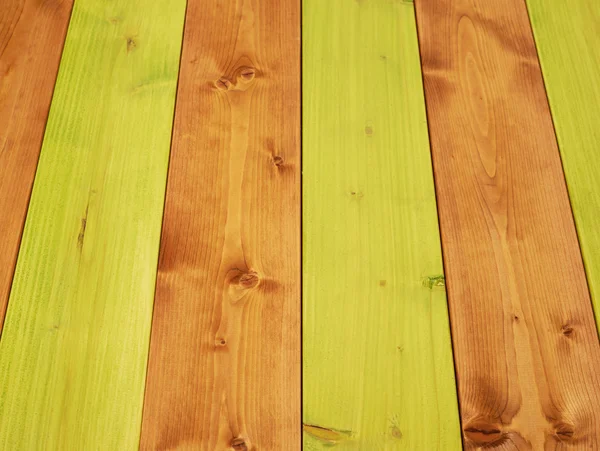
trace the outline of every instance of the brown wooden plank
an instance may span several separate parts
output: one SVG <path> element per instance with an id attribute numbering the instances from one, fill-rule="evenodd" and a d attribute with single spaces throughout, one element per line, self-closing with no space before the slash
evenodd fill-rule
<path id="1" fill-rule="evenodd" d="M 187 449 L 292 450 L 300 448 L 300 158 L 299 135 L 300 60 L 299 1 L 269 0 L 207 0 L 188 3 L 158 274 L 142 430 L 141 450 Z"/>
<path id="2" fill-rule="evenodd" d="M 0 189 L 0 332 L 3 324 L 20 241 L 56 77 L 73 1 L 69 0 L 58 0 L 43 2 L 36 0 L 3 0 L 0 4 L 0 166 L 1 170 Z"/>
<path id="3" fill-rule="evenodd" d="M 600 449 L 600 348 L 553 127 L 525 5 L 522 0 L 491 1 L 483 0 L 418 0 L 416 6 L 448 291 L 461 410 L 466 449 L 541 450 Z"/>

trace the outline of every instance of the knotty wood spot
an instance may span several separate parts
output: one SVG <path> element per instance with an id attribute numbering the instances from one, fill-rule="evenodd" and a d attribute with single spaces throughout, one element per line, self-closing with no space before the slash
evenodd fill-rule
<path id="1" fill-rule="evenodd" d="M 137 45 L 137 43 L 133 36 L 132 38 L 132 36 L 126 38 L 127 46 L 127 53 L 129 53 L 136 49 Z"/>
<path id="2" fill-rule="evenodd" d="M 247 273 L 246 273 L 241 276 L 239 280 L 239 284 L 242 288 L 247 289 L 253 288 L 257 286 L 258 285 L 260 280 L 258 275 L 255 271 L 251 271 Z"/>
<path id="3" fill-rule="evenodd" d="M 569 338 L 571 338 L 574 332 L 574 328 L 572 326 L 568 324 L 564 324 L 561 328 L 561 331 L 563 335 Z"/>
<path id="4" fill-rule="evenodd" d="M 464 433 L 465 437 L 479 447 L 489 446 L 497 443 L 505 438 L 505 434 L 499 425 L 479 421 L 468 424 L 464 429 Z"/>
<path id="5" fill-rule="evenodd" d="M 215 87 L 220 90 L 224 91 L 228 91 L 231 87 L 232 86 L 231 81 L 224 77 L 222 77 L 215 81 Z"/>
<path id="6" fill-rule="evenodd" d="M 371 137 L 373 134 L 373 128 L 370 126 L 366 126 L 365 129 L 365 134 L 369 137 Z"/>
<path id="7" fill-rule="evenodd" d="M 380 280 L 379 283 L 379 285 L 383 287 L 387 285 L 387 281 L 385 280 Z"/>
<path id="8" fill-rule="evenodd" d="M 423 281 L 423 286 L 428 288 L 431 289 L 438 287 L 445 287 L 445 279 L 444 275 L 436 275 L 434 276 L 430 276 L 426 277 Z"/>
<path id="9" fill-rule="evenodd" d="M 338 430 L 331 428 L 327 428 L 315 425 L 303 424 L 303 431 L 318 439 L 323 441 L 331 445 L 334 445 L 343 441 L 350 439 L 352 435 L 352 431 L 346 431 Z"/>
<path id="10" fill-rule="evenodd" d="M 249 89 L 256 77 L 257 71 L 252 67 L 246 66 L 242 66 L 237 69 L 221 76 L 213 83 L 218 90 L 225 91 L 233 91 L 231 90 L 244 91 Z"/>
<path id="11" fill-rule="evenodd" d="M 239 72 L 242 79 L 247 82 L 251 81 L 255 78 L 256 72 L 254 68 L 248 67 L 242 67 Z"/>
<path id="12" fill-rule="evenodd" d="M 245 440 L 241 438 L 236 438 L 231 441 L 231 447 L 236 451 L 248 451 L 248 447 Z"/>
<path id="13" fill-rule="evenodd" d="M 282 166 L 284 163 L 284 159 L 280 156 L 278 155 L 273 157 L 273 164 L 278 167 Z"/>
<path id="14" fill-rule="evenodd" d="M 555 434 L 558 439 L 563 442 L 568 441 L 572 441 L 574 437 L 575 433 L 574 427 L 572 425 L 562 422 L 555 425 Z"/>

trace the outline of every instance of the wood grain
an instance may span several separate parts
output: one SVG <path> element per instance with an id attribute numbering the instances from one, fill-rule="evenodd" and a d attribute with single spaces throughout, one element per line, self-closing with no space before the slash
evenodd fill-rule
<path id="1" fill-rule="evenodd" d="M 466 449 L 547 450 L 600 449 L 600 348 L 555 137 L 526 8 L 524 1 L 442 0 L 436 2 L 419 0 L 416 7 L 442 237 L 464 437 Z"/>
<path id="2" fill-rule="evenodd" d="M 435 199 L 413 4 L 386 0 L 305 0 L 303 8 L 303 364 L 304 450 L 404 450 L 452 451 L 462 449 Z"/>
<path id="3" fill-rule="evenodd" d="M 300 84 L 299 0 L 209 0 L 188 3 L 157 283 L 141 441 L 142 450 L 296 450 L 300 448 L 300 176 L 299 108 Z"/>
<path id="4" fill-rule="evenodd" d="M 72 0 L 41 2 L 34 0 L 3 0 L 0 6 L 0 165 L 2 172 L 0 179 L 0 277 L 0 334 L 2 328 L 21 237 L 45 127 L 72 5 Z"/>
<path id="5" fill-rule="evenodd" d="M 600 31 L 600 8 L 597 1 L 589 0 L 579 0 L 575 2 L 553 2 L 550 8 L 546 2 L 535 0 L 527 0 L 529 11 L 556 131 L 566 178 L 595 311 L 597 324 L 600 332 L 600 229 L 597 224 L 600 213 L 600 183 L 598 179 L 600 172 L 600 129 L 599 125 L 600 115 L 600 47 L 597 42 Z M 557 40 L 557 36 L 565 37 Z"/>
<path id="6" fill-rule="evenodd" d="M 74 7 L 60 67 L 19 254 L 0 349 L 0 449 L 13 451 L 48 450 L 137 450 L 139 441 L 144 385 L 161 224 L 184 15 L 185 2 L 165 0 L 78 0 Z"/>

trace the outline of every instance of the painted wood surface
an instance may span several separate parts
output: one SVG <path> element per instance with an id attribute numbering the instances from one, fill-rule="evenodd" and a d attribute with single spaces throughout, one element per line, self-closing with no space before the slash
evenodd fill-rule
<path id="1" fill-rule="evenodd" d="M 553 450 L 600 449 L 600 348 L 556 141 L 525 3 L 520 0 L 493 2 L 478 0 L 444 0 L 436 2 L 418 1 L 416 5 L 435 176 L 465 445 L 466 449 L 514 450 Z"/>
<path id="2" fill-rule="evenodd" d="M 441 253 L 414 14 L 413 3 L 370 0 L 356 2 L 304 0 L 303 13 L 303 363 L 304 449 L 377 450 L 461 450 L 461 441 Z"/>
<path id="3" fill-rule="evenodd" d="M 596 316 L 597 325 L 600 331 L 600 229 L 597 224 L 600 213 L 600 182 L 598 176 L 600 172 L 600 47 L 597 42 L 600 31 L 600 6 L 597 1 L 583 0 L 568 3 L 560 2 L 543 2 L 539 0 L 527 0 L 529 11 L 556 131 L 571 202 L 577 228 Z M 557 35 L 566 38 L 557 40 Z"/>
<path id="4" fill-rule="evenodd" d="M 141 444 L 142 450 L 300 450 L 300 130 L 300 2 L 295 0 L 209 0 L 188 3 L 157 283 Z"/>
<path id="5" fill-rule="evenodd" d="M 72 0 L 43 3 L 35 0 L 3 0 L 0 6 L 0 166 L 1 170 L 0 189 L 0 334 L 2 328 L 21 237 L 45 127 L 72 5 Z"/>
<path id="6" fill-rule="evenodd" d="M 138 445 L 156 269 L 185 3 L 162 0 L 78 0 L 74 6 L 49 117 L 13 283 L 0 349 L 0 450 L 135 450 Z"/>

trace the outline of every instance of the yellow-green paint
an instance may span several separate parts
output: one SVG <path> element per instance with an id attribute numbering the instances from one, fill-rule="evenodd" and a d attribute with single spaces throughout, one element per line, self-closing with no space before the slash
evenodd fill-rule
<path id="1" fill-rule="evenodd" d="M 159 241 L 185 6 L 185 0 L 76 0 L 66 41 L 42 149 L 0 345 L 0 449 L 9 451 L 54 450 L 135 450 L 138 446 Z"/>
<path id="2" fill-rule="evenodd" d="M 529 12 L 557 136 L 572 207 L 579 237 L 598 326 L 600 331 L 600 228 L 598 224 L 600 213 L 600 48 L 598 41 L 600 30 L 600 5 L 597 0 L 556 1 L 540 0 L 527 0 Z"/>
<path id="3" fill-rule="evenodd" d="M 303 4 L 303 361 L 304 449 L 446 451 L 462 449 L 438 226 L 413 5 L 407 1 L 371 0 L 305 0 Z"/>

